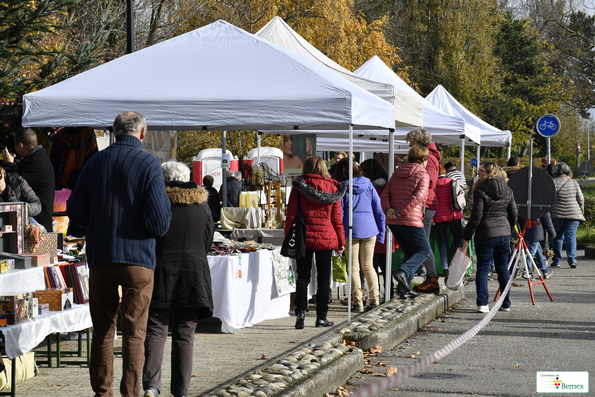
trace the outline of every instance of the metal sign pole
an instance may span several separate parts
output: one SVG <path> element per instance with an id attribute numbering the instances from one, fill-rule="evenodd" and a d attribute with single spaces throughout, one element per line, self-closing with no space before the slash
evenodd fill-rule
<path id="1" fill-rule="evenodd" d="M 549 165 L 551 161 L 551 157 L 550 150 L 551 146 L 550 145 L 550 139 L 552 139 L 548 137 L 547 140 L 547 164 Z"/>

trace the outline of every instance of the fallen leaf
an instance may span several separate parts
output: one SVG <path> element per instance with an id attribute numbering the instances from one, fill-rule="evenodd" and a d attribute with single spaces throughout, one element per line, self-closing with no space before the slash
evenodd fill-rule
<path id="1" fill-rule="evenodd" d="M 369 374 L 373 373 L 373 369 L 369 368 L 363 368 L 365 369 L 360 369 L 359 372 L 362 373 Z"/>
<path id="2" fill-rule="evenodd" d="M 524 287 L 524 284 L 520 284 L 516 282 L 512 282 L 511 285 L 511 286 L 516 287 Z"/>
<path id="3" fill-rule="evenodd" d="M 356 378 L 360 378 L 361 379 L 366 378 L 364 376 L 358 375 L 353 376 Z"/>
<path id="4" fill-rule="evenodd" d="M 384 377 L 388 375 L 385 374 L 377 373 L 373 373 L 369 375 L 374 376 L 379 376 Z"/>
<path id="5" fill-rule="evenodd" d="M 416 355 L 412 354 L 411 353 L 410 358 L 416 358 Z"/>
<path id="6" fill-rule="evenodd" d="M 356 346 L 356 343 L 352 341 L 344 340 L 343 339 L 343 344 L 347 346 L 354 347 Z"/>
<path id="7" fill-rule="evenodd" d="M 388 362 L 389 361 L 382 361 L 378 363 L 377 362 L 376 366 L 386 367 Z"/>
<path id="8" fill-rule="evenodd" d="M 445 322 L 445 320 L 441 318 L 441 319 L 438 320 L 441 322 Z"/>
<path id="9" fill-rule="evenodd" d="M 434 361 L 433 364 L 438 364 L 439 362 L 438 361 Z"/>
<path id="10" fill-rule="evenodd" d="M 301 341 L 297 340 L 293 341 L 290 341 L 290 343 L 301 343 Z"/>
<path id="11" fill-rule="evenodd" d="M 419 355 L 421 354 L 420 351 L 417 351 L 416 354 Z"/>
<path id="12" fill-rule="evenodd" d="M 69 386 L 69 384 L 59 384 L 56 386 Z"/>
<path id="13" fill-rule="evenodd" d="M 200 377 L 200 375 L 198 375 L 192 374 L 191 377 Z"/>
<path id="14" fill-rule="evenodd" d="M 379 345 L 374 346 L 376 347 L 370 348 L 370 353 L 374 354 L 375 353 L 381 353 L 382 351 L 382 347 L 383 346 Z"/>
<path id="15" fill-rule="evenodd" d="M 390 376 L 397 373 L 398 369 L 395 367 L 388 367 L 385 372 L 387 376 Z"/>
<path id="16" fill-rule="evenodd" d="M 263 354 L 262 354 L 260 358 L 255 358 L 255 360 L 267 360 L 266 356 Z"/>
<path id="17" fill-rule="evenodd" d="M 513 366 L 513 367 L 518 368 L 522 367 L 521 366 L 521 365 L 522 364 L 518 363 L 514 365 Z"/>

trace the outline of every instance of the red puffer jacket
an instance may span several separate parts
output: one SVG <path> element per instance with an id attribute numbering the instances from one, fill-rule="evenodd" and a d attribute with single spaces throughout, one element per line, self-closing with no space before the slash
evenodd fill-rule
<path id="1" fill-rule="evenodd" d="M 306 248 L 312 250 L 333 250 L 345 246 L 345 238 L 342 220 L 341 200 L 346 191 L 346 185 L 333 179 L 326 179 L 322 176 L 317 174 L 306 174 L 292 179 L 293 187 L 287 208 L 285 228 L 285 234 L 287 234 L 298 212 L 298 198 L 299 200 L 299 210 L 306 224 Z"/>
<path id="2" fill-rule="evenodd" d="M 393 219 L 386 217 L 386 223 L 400 225 L 418 227 L 423 227 L 424 210 L 428 197 L 428 193 L 430 178 L 426 170 L 421 164 L 416 163 L 402 164 L 393 174 L 388 185 L 384 190 L 381 197 L 381 202 L 385 215 L 389 208 L 393 208 L 400 213 L 401 217 Z"/>
<path id="3" fill-rule="evenodd" d="M 426 166 L 426 169 L 430 177 L 429 192 L 428 190 L 427 208 L 431 210 L 436 210 L 438 206 L 438 200 L 436 196 L 435 190 L 437 183 L 439 175 L 439 165 L 441 157 L 441 153 L 438 151 L 434 142 L 432 142 L 428 147 L 429 151 L 428 162 Z"/>
<path id="4" fill-rule="evenodd" d="M 433 220 L 435 223 L 439 223 L 463 219 L 463 214 L 461 210 L 452 210 L 452 179 L 445 176 L 440 176 L 435 190 L 438 201 L 438 207 L 434 216 Z"/>

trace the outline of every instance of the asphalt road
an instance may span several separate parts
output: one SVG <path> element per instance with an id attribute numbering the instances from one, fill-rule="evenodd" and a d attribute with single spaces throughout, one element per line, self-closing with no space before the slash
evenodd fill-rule
<path id="1" fill-rule="evenodd" d="M 414 376 L 377 395 L 382 396 L 418 397 L 423 396 L 525 396 L 548 395 L 578 395 L 569 393 L 543 394 L 536 393 L 536 371 L 589 371 L 590 396 L 595 394 L 595 262 L 581 257 L 578 263 L 578 269 L 570 269 L 564 260 L 561 269 L 555 269 L 553 277 L 546 282 L 554 301 L 550 302 L 542 285 L 533 286 L 536 304 L 532 305 L 529 289 L 525 279 L 516 279 L 516 283 L 524 285 L 511 288 L 511 312 L 497 312 L 494 318 L 474 337 L 460 347 Z M 486 315 L 476 312 L 474 279 L 465 288 L 465 299 L 425 327 L 424 332 L 419 332 L 392 350 L 366 355 L 368 360 L 366 368 L 351 377 L 344 388 L 353 391 L 380 379 L 388 368 L 394 367 L 400 370 L 441 348 L 475 326 Z M 492 298 L 498 287 L 497 281 L 490 281 L 489 287 Z"/>

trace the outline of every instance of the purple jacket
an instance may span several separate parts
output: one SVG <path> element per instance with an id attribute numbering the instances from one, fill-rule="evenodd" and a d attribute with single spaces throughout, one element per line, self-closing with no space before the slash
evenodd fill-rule
<path id="1" fill-rule="evenodd" d="M 376 236 L 378 242 L 383 243 L 385 235 L 385 216 L 382 209 L 379 195 L 369 179 L 363 176 L 353 178 L 353 231 L 352 238 L 370 238 Z M 349 179 L 344 181 L 347 187 L 347 191 L 341 201 L 343 216 L 343 223 L 346 239 L 349 235 Z"/>

